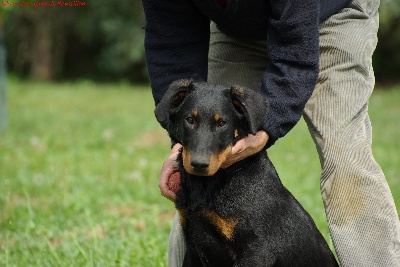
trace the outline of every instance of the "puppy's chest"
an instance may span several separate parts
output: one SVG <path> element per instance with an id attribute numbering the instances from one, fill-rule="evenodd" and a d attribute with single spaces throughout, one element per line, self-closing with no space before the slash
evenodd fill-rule
<path id="1" fill-rule="evenodd" d="M 196 210 L 190 210 L 178 209 L 181 224 L 184 230 L 187 234 L 195 237 L 207 235 L 211 237 L 220 238 L 224 239 L 228 241 L 233 241 L 235 232 L 236 233 L 239 222 L 239 218 L 235 216 L 226 216 L 222 215 L 216 211 L 210 210 L 206 208 L 200 208 Z"/>
<path id="2" fill-rule="evenodd" d="M 196 238 L 197 235 L 208 235 L 215 238 L 221 238 L 227 241 L 233 241 L 235 233 L 238 230 L 240 214 L 240 208 L 231 189 L 233 182 L 230 178 L 223 181 L 208 181 L 209 183 L 199 180 L 193 179 L 184 181 L 182 196 L 177 198 L 177 208 L 179 212 L 181 224 L 186 234 Z"/>

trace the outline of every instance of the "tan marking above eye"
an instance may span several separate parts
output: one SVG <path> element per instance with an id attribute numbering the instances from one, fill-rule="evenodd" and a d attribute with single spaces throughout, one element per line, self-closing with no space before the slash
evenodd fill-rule
<path id="1" fill-rule="evenodd" d="M 244 96 L 245 93 L 243 88 L 239 87 L 237 87 L 233 86 L 232 88 L 231 86 L 231 93 L 235 95 Z"/>
<path id="2" fill-rule="evenodd" d="M 193 116 L 196 117 L 198 116 L 198 111 L 196 108 L 193 112 Z"/>
<path id="3" fill-rule="evenodd" d="M 182 87 L 189 87 L 194 83 L 190 80 L 182 80 L 179 82 Z"/>
<path id="4" fill-rule="evenodd" d="M 215 114 L 214 119 L 216 121 L 218 121 L 220 118 L 220 114 L 216 113 L 218 114 Z"/>

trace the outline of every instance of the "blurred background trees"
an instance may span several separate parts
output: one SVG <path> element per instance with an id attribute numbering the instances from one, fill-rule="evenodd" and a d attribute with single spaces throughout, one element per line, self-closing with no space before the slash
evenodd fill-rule
<path id="1" fill-rule="evenodd" d="M 83 2 L 87 5 L 82 7 L 12 7 L 7 13 L 5 27 L 5 36 L 8 52 L 8 61 L 9 71 L 18 76 L 35 79 L 52 80 L 65 80 L 88 79 L 99 81 L 114 81 L 127 80 L 133 83 L 142 83 L 147 81 L 145 65 L 143 42 L 144 34 L 144 17 L 140 0 L 121 0 L 117 1 L 98 0 Z M 383 84 L 400 83 L 400 0 L 381 0 L 379 43 L 374 58 L 374 66 L 377 82 Z"/>
<path id="2" fill-rule="evenodd" d="M 384 85 L 396 83 L 400 83 L 400 0 L 381 0 L 380 13 L 380 28 L 378 34 L 378 45 L 373 60 L 375 74 L 377 78 L 377 82 Z"/>
<path id="3" fill-rule="evenodd" d="M 142 28 L 144 24 L 144 17 L 140 0 L 123 0 L 117 1 L 98 0 L 88 2 L 80 1 L 87 6 L 75 7 L 45 6 L 35 7 L 14 7 L 7 15 L 5 32 L 8 51 L 8 63 L 10 72 L 20 76 L 36 79 L 49 80 L 90 79 L 100 81 L 128 80 L 132 82 L 143 82 L 147 80 L 145 66 L 143 42 L 144 37 Z"/>

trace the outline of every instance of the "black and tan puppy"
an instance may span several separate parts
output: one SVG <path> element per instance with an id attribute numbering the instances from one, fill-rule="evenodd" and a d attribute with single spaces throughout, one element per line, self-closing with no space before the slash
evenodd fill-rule
<path id="1" fill-rule="evenodd" d="M 260 152 L 225 169 L 220 168 L 231 148 L 237 141 L 250 133 L 255 134 L 263 121 L 267 112 L 266 100 L 259 94 L 247 89 L 234 87 L 229 88 L 184 80 L 173 83 L 155 110 L 158 121 L 167 127 L 172 139 L 182 144 L 183 148 L 180 158 L 181 188 L 177 194 L 176 206 L 178 210 L 187 248 L 183 266 L 242 266 L 246 267 L 267 266 L 301 266 L 308 267 L 319 266 L 323 267 L 338 266 L 334 256 L 309 215 L 282 184 L 265 151 Z"/>

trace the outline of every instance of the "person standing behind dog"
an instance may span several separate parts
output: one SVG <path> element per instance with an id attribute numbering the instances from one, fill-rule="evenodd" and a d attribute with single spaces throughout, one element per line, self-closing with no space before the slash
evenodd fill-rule
<path id="1" fill-rule="evenodd" d="M 372 58 L 377 42 L 379 0 L 320 0 L 284 1 L 244 0 L 142 0 L 146 18 L 145 35 L 145 45 L 146 59 L 155 103 L 158 104 L 171 82 L 180 79 L 191 79 L 229 86 L 236 84 L 261 91 L 270 101 L 270 110 L 264 125 L 256 135 L 250 135 L 236 144 L 224 165 L 226 167 L 263 149 L 267 149 L 292 129 L 303 114 L 320 157 L 322 169 L 320 185 L 330 232 L 341 266 L 400 266 L 400 223 L 391 192 L 381 169 L 374 159 L 371 150 L 372 135 L 368 111 L 368 100 L 374 87 L 374 76 L 372 66 Z M 185 250 L 183 238 L 179 223 L 175 218 L 169 240 L 169 267 L 181 266 Z M 174 144 L 169 157 L 162 167 L 159 185 L 162 195 L 173 201 L 176 194 L 167 187 L 169 177 L 177 170 L 176 159 L 181 144 Z"/>

